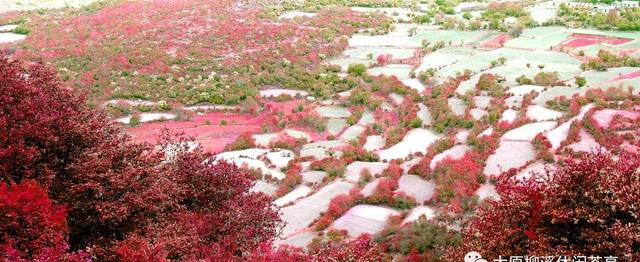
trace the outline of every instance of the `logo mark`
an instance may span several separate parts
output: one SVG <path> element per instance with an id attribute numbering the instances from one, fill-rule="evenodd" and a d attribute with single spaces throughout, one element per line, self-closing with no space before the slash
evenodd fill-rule
<path id="1" fill-rule="evenodd" d="M 464 258 L 464 262 L 487 262 L 487 260 L 483 259 L 481 255 L 477 252 L 473 251 L 468 253 L 467 253 Z"/>

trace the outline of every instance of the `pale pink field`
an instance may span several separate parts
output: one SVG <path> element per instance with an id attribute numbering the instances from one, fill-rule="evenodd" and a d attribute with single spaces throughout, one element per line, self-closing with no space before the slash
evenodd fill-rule
<path id="1" fill-rule="evenodd" d="M 630 73 L 626 74 L 610 79 L 608 82 L 613 82 L 623 80 L 634 79 L 632 78 L 640 77 L 640 70 Z"/>
<path id="2" fill-rule="evenodd" d="M 615 116 L 619 116 L 636 121 L 640 118 L 640 111 L 624 110 L 604 109 L 598 111 L 594 113 L 593 117 L 596 121 L 599 127 L 603 128 L 607 128 Z"/>
<path id="3" fill-rule="evenodd" d="M 246 132 L 256 133 L 261 131 L 261 125 L 268 121 L 266 114 L 255 117 L 249 114 L 240 114 L 221 112 L 213 112 L 202 115 L 196 115 L 189 121 L 180 121 L 158 122 L 148 123 L 127 129 L 126 133 L 132 136 L 134 142 L 147 142 L 154 143 L 158 141 L 163 129 L 165 129 L 172 133 L 183 133 L 194 138 L 196 143 L 200 144 L 205 151 L 212 152 L 217 152 L 223 150 L 225 145 L 232 142 L 240 135 Z M 221 125 L 222 120 L 226 121 L 227 125 Z"/>
<path id="4" fill-rule="evenodd" d="M 245 133 L 258 134 L 263 133 L 262 129 L 264 125 L 274 127 L 274 114 L 278 112 L 284 112 L 287 116 L 298 104 L 303 103 L 301 100 L 292 100 L 285 102 L 274 102 L 266 101 L 262 112 L 256 115 L 247 113 L 225 112 L 212 112 L 193 115 L 191 119 L 184 121 L 167 121 L 146 123 L 126 129 L 126 133 L 132 136 L 134 142 L 143 142 L 156 143 L 162 133 L 163 128 L 167 130 L 172 134 L 182 134 L 193 137 L 196 143 L 200 144 L 205 151 L 210 152 L 218 152 L 224 149 L 225 145 L 234 142 L 237 137 Z M 318 132 L 308 127 L 302 127 L 293 125 L 289 125 L 289 127 L 305 133 L 314 141 L 325 139 L 327 135 L 326 132 Z"/>
<path id="5" fill-rule="evenodd" d="M 631 39 L 602 36 L 597 35 L 581 34 L 574 34 L 562 45 L 573 48 L 587 46 L 596 44 L 601 43 L 605 43 L 613 45 L 618 45 L 629 42 Z"/>
<path id="6" fill-rule="evenodd" d="M 506 34 L 500 34 L 482 43 L 481 47 L 486 48 L 500 48 L 508 39 L 509 41 L 509 36 Z"/>

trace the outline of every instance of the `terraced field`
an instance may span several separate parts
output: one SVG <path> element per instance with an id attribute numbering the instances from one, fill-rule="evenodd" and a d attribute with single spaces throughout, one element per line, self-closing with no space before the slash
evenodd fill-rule
<path id="1" fill-rule="evenodd" d="M 592 151 L 621 152 L 640 152 L 640 96 L 640 64 L 609 63 L 605 68 L 589 68 L 588 62 L 607 63 L 606 55 L 637 58 L 640 33 L 578 29 L 555 25 L 531 26 L 516 34 L 485 27 L 476 30 L 449 28 L 443 22 L 415 23 L 415 17 L 429 14 L 419 6 L 379 7 L 329 7 L 315 13 L 304 8 L 276 11 L 269 15 L 246 3 L 181 2 L 176 8 L 161 1 L 123 3 L 78 15 L 64 14 L 34 16 L 28 23 L 18 19 L 23 13 L 0 20 L 0 45 L 12 48 L 15 58 L 45 62 L 56 67 L 64 82 L 88 92 L 93 104 L 106 112 L 136 142 L 156 143 L 163 132 L 182 133 L 210 154 L 212 160 L 231 162 L 256 178 L 252 191 L 270 195 L 285 225 L 274 244 L 308 248 L 337 234 L 350 241 L 364 233 L 382 238 L 387 231 L 422 223 L 438 226 L 455 235 L 479 207 L 502 199 L 497 180 L 525 180 L 569 159 Z M 156 18 L 164 30 L 155 30 L 152 22 L 129 27 L 114 23 L 132 39 L 110 29 L 86 25 L 82 44 L 60 39 L 51 43 L 44 26 L 50 21 L 61 21 L 53 30 L 60 33 L 86 20 L 95 23 L 117 13 L 121 19 L 133 18 L 119 12 L 149 5 L 162 9 L 162 16 L 144 15 L 150 21 Z M 527 7 L 538 24 L 554 20 L 557 7 L 550 0 Z M 139 50 L 120 50 L 116 45 L 130 42 L 145 45 Z M 162 42 L 175 35 L 179 36 L 154 50 L 144 40 Z M 25 35 L 14 32 L 17 26 L 30 27 L 31 33 Z M 74 51 L 85 66 L 71 67 Z M 441 21 L 458 16 L 464 25 L 463 11 L 453 15 L 442 15 Z M 103 55 L 101 62 L 93 59 L 93 51 Z M 178 23 L 185 29 L 169 30 Z M 175 8 L 189 15 L 177 15 Z M 99 48 L 100 41 L 112 41 Z M 213 13 L 219 7 L 223 14 Z"/>

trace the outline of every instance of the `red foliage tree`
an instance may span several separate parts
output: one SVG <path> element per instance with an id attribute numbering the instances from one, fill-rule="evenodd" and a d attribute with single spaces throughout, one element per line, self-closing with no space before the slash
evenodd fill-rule
<path id="1" fill-rule="evenodd" d="M 36 66 L 26 71 L 19 62 L 11 62 L 0 57 L 0 173 L 4 182 L 19 182 L 25 179 L 34 179 L 44 185 L 49 185 L 68 174 L 67 168 L 77 162 L 87 149 L 116 138 L 119 133 L 108 121 L 104 114 L 92 110 L 85 104 L 82 96 L 74 94 L 73 90 L 61 87 L 58 81 L 52 73 L 41 66 Z"/>
<path id="2" fill-rule="evenodd" d="M 224 162 L 211 162 L 200 149 L 189 150 L 187 145 L 177 148 L 174 143 L 168 143 L 162 151 L 174 150 L 172 161 L 161 164 L 152 152 L 147 153 L 129 149 L 131 155 L 120 158 L 112 151 L 102 151 L 107 155 L 95 154 L 78 170 L 84 170 L 82 180 L 73 187 L 72 195 L 73 211 L 70 215 L 78 220 L 75 228 L 76 243 L 98 245 L 94 252 L 109 259 L 128 261 L 140 261 L 126 256 L 128 247 L 133 243 L 146 247 L 151 259 L 165 253 L 164 258 L 172 260 L 193 260 L 223 253 L 241 257 L 265 241 L 269 241 L 277 235 L 280 223 L 277 211 L 273 208 L 269 197 L 261 193 L 248 193 L 254 182 L 250 175 L 240 171 L 235 165 Z M 136 167 L 114 170 L 113 166 L 131 166 Z M 121 257 L 111 256 L 113 247 Z"/>
<path id="3" fill-rule="evenodd" d="M 232 164 L 211 161 L 211 155 L 190 147 L 185 139 L 177 140 L 170 138 L 162 142 L 159 148 L 148 144 L 133 144 L 113 126 L 105 115 L 90 109 L 82 97 L 61 86 L 52 74 L 38 65 L 31 70 L 24 70 L 19 63 L 0 60 L 0 170 L 4 185 L 9 185 L 12 189 L 2 188 L 7 195 L 8 211 L 29 216 L 18 208 L 34 209 L 25 201 L 12 203 L 10 199 L 33 199 L 33 203 L 45 205 L 41 215 L 32 214 L 36 222 L 52 221 L 42 229 L 23 231 L 16 226 L 22 220 L 15 216 L 3 217 L 6 221 L 0 235 L 10 237 L 3 240 L 3 248 L 19 257 L 33 255 L 41 249 L 60 242 L 60 252 L 65 252 L 67 235 L 64 213 L 46 199 L 47 193 L 55 203 L 64 203 L 68 210 L 68 237 L 71 250 L 89 250 L 92 256 L 102 261 L 196 260 L 224 254 L 230 259 L 242 257 L 261 244 L 273 240 L 279 229 L 280 221 L 269 197 L 261 193 L 251 193 L 252 179 Z M 32 178 L 40 183 L 41 192 L 30 186 L 20 187 L 12 185 Z M 30 222 L 23 226 L 27 230 L 34 224 Z M 134 252 L 138 248 L 147 252 Z M 56 254 L 47 251 L 50 257 Z"/>
<path id="4" fill-rule="evenodd" d="M 0 184 L 0 233 L 0 260 L 5 261 L 79 261 L 86 260 L 82 254 L 67 254 L 68 245 L 66 238 L 67 227 L 65 215 L 65 210 L 62 206 L 54 204 L 43 189 L 34 180 L 26 180 L 21 183 L 9 186 L 5 183 Z"/>
<path id="5" fill-rule="evenodd" d="M 551 174 L 536 176 L 522 183 L 511 180 L 508 173 L 499 179 L 497 188 L 501 195 L 501 200 L 479 210 L 478 216 L 472 220 L 463 232 L 463 245 L 450 253 L 450 259 L 458 259 L 471 250 L 480 252 L 485 258 L 490 259 L 514 254 L 525 255 L 540 255 L 557 254 L 617 256 L 622 261 L 632 261 L 640 255 L 640 224 L 637 218 L 640 208 L 635 204 L 640 197 L 640 156 L 625 152 L 616 157 L 604 152 L 587 153 L 583 159 L 570 159 Z"/>

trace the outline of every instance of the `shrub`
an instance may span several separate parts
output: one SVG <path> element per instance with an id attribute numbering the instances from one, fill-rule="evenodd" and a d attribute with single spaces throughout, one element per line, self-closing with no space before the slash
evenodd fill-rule
<path id="1" fill-rule="evenodd" d="M 281 246 L 277 249 L 274 249 L 272 245 L 267 243 L 252 251 L 251 255 L 245 258 L 244 262 L 262 262 L 266 261 L 277 262 L 287 262 L 291 261 L 304 262 L 311 262 L 313 257 L 311 256 L 301 248 L 297 248 L 286 245 Z"/>
<path id="2" fill-rule="evenodd" d="M 417 15 L 413 17 L 413 21 L 416 23 L 421 24 L 430 23 L 432 19 L 431 15 L 427 14 L 422 14 L 424 15 Z"/>
<path id="3" fill-rule="evenodd" d="M 430 173 L 431 171 L 430 167 L 430 163 L 432 159 L 433 156 L 429 157 L 424 157 L 415 165 L 411 167 L 408 171 L 409 174 L 412 174 L 417 175 L 423 177 L 427 177 Z M 434 155 L 436 154 L 431 154 Z"/>
<path id="4" fill-rule="evenodd" d="M 172 109 L 173 108 L 170 104 L 163 100 L 162 100 L 157 103 L 157 105 L 158 109 L 163 111 L 167 111 Z"/>
<path id="5" fill-rule="evenodd" d="M 232 143 L 225 145 L 225 151 L 232 151 L 248 149 L 257 147 L 256 146 L 255 141 L 252 136 L 250 132 L 245 132 L 237 137 L 235 141 Z"/>
<path id="6" fill-rule="evenodd" d="M 348 194 L 343 194 L 335 197 L 331 200 L 327 209 L 322 216 L 316 223 L 314 226 L 315 230 L 318 231 L 323 230 L 329 226 L 334 220 L 338 218 L 343 214 L 350 208 L 354 206 L 356 202 L 361 196 L 358 189 L 354 189 Z"/>
<path id="7" fill-rule="evenodd" d="M 92 200 L 96 208 L 87 208 L 86 212 L 93 212 L 112 206 L 128 215 L 106 211 L 98 213 L 101 222 L 97 228 L 114 228 L 115 232 L 120 232 L 122 239 L 114 239 L 110 250 L 119 251 L 115 254 L 111 252 L 97 253 L 109 260 L 132 261 L 132 258 L 120 255 L 116 258 L 116 254 L 128 254 L 122 250 L 126 249 L 131 241 L 141 238 L 150 243 L 152 250 L 160 250 L 164 258 L 172 257 L 177 260 L 190 260 L 195 257 L 205 257 L 218 254 L 229 253 L 229 259 L 242 255 L 274 237 L 279 227 L 278 213 L 272 206 L 270 197 L 260 193 L 251 193 L 254 182 L 248 173 L 240 172 L 236 166 L 223 162 L 213 163 L 204 159 L 198 149 L 189 153 L 185 147 L 173 157 L 173 161 L 163 168 L 165 171 L 149 178 L 153 181 L 131 182 L 132 188 L 141 188 L 140 192 L 133 193 L 113 192 L 106 187 L 97 189 L 107 193 Z M 87 240 L 99 241 L 95 233 L 90 234 L 84 233 Z M 145 189 L 142 184 L 154 185 L 164 190 Z M 136 231 L 120 231 L 127 225 L 132 226 Z M 82 232 L 96 232 L 88 230 L 94 227 L 86 227 Z M 252 238 L 246 238 L 246 232 L 251 232 Z M 93 218 L 91 214 L 83 213 L 86 218 Z M 154 205 L 140 205 L 136 203 L 154 203 Z M 112 184 L 118 182 L 116 178 L 111 178 Z M 146 256 L 158 255 L 150 252 Z M 151 220 L 152 216 L 159 221 Z M 212 248 L 212 253 L 207 253 Z"/>
<path id="8" fill-rule="evenodd" d="M 380 180 L 376 186 L 375 190 L 371 196 L 367 197 L 366 203 L 379 205 L 380 204 L 387 204 L 392 205 L 394 202 L 394 197 L 395 193 L 394 192 L 398 187 L 398 178 L 394 177 L 385 177 Z"/>
<path id="9" fill-rule="evenodd" d="M 385 137 L 386 143 L 388 145 L 392 145 L 397 143 L 401 141 L 403 138 L 406 132 L 406 130 L 400 126 L 393 126 L 386 130 L 384 137 Z"/>
<path id="10" fill-rule="evenodd" d="M 559 80 L 559 77 L 557 72 L 540 72 L 534 77 L 534 81 L 536 85 L 546 86 L 550 86 L 557 85 Z"/>
<path id="11" fill-rule="evenodd" d="M 355 109 L 347 119 L 347 123 L 350 125 L 354 125 L 358 123 L 362 116 L 364 112 L 364 110 L 357 108 L 355 108 Z"/>
<path id="12" fill-rule="evenodd" d="M 401 210 L 409 210 L 413 208 L 418 205 L 418 204 L 414 198 L 405 194 L 399 193 L 397 193 L 394 198 L 393 201 L 388 204 L 390 206 L 396 209 Z"/>
<path id="13" fill-rule="evenodd" d="M 311 163 L 310 167 L 312 170 L 316 170 L 323 171 L 327 172 L 328 176 L 332 178 L 339 177 L 343 176 L 346 168 L 346 164 L 342 160 L 331 157 L 327 157 L 320 160 L 317 160 Z"/>
<path id="14" fill-rule="evenodd" d="M 373 176 L 368 168 L 364 168 L 360 173 L 360 175 L 358 183 L 359 186 L 363 186 L 372 181 L 373 180 Z"/>
<path id="15" fill-rule="evenodd" d="M 317 262 L 350 262 L 354 261 L 363 262 L 388 262 L 392 261 L 390 256 L 384 253 L 384 250 L 375 242 L 368 235 L 364 234 L 351 241 L 344 243 L 337 241 L 331 241 L 313 246 L 310 251 L 316 258 Z"/>
<path id="16" fill-rule="evenodd" d="M 537 153 L 537 158 L 539 158 L 545 161 L 546 162 L 550 163 L 554 161 L 553 153 L 550 152 L 551 144 L 545 136 L 541 134 L 539 134 L 533 139 L 532 143 Z"/>
<path id="17" fill-rule="evenodd" d="M 435 142 L 431 147 L 435 153 L 441 153 L 448 149 L 449 149 L 454 146 L 455 142 L 453 139 L 447 138 L 443 138 L 445 139 L 440 139 Z"/>
<path id="18" fill-rule="evenodd" d="M 365 203 L 376 205 L 385 205 L 403 210 L 409 209 L 417 205 L 416 201 L 413 198 L 402 193 L 398 193 L 394 192 L 398 189 L 398 179 L 402 174 L 402 170 L 396 162 L 392 162 L 387 169 L 384 170 L 382 174 L 382 179 L 378 183 L 373 193 L 362 201 Z"/>
<path id="19" fill-rule="evenodd" d="M 287 170 L 286 177 L 282 180 L 280 185 L 278 189 L 276 191 L 276 196 L 281 196 L 294 189 L 294 187 L 302 182 L 302 177 L 300 173 L 301 169 L 301 168 L 298 164 L 294 164 L 294 166 L 290 166 L 289 170 Z"/>
<path id="20" fill-rule="evenodd" d="M 390 62 L 392 59 L 392 55 L 390 54 L 381 54 L 377 56 L 376 61 L 379 65 L 383 65 Z"/>
<path id="21" fill-rule="evenodd" d="M 305 114 L 301 121 L 301 124 L 314 128 L 316 131 L 321 132 L 325 130 L 326 128 L 326 121 L 320 116 L 316 114 Z"/>
<path id="22" fill-rule="evenodd" d="M 584 77 L 576 76 L 575 79 L 576 84 L 580 87 L 584 87 L 587 83 L 587 81 Z"/>
<path id="23" fill-rule="evenodd" d="M 422 120 L 419 118 L 413 118 L 409 123 L 409 127 L 414 128 L 418 128 L 422 127 Z"/>
<path id="24" fill-rule="evenodd" d="M 516 27 L 512 28 L 509 32 L 509 33 L 513 38 L 517 38 L 522 34 L 523 30 L 521 27 Z"/>
<path id="25" fill-rule="evenodd" d="M 20 25 L 15 28 L 15 29 L 12 30 L 13 33 L 25 35 L 29 34 L 31 31 L 30 29 L 22 25 Z"/>
<path id="26" fill-rule="evenodd" d="M 348 67 L 347 72 L 352 75 L 357 76 L 363 76 L 367 70 L 367 66 L 363 64 L 359 63 L 357 64 L 350 64 Z"/>
<path id="27" fill-rule="evenodd" d="M 426 82 L 430 79 L 435 75 L 435 70 L 431 68 L 428 69 L 424 71 L 419 73 L 418 78 L 421 82 Z"/>
<path id="28" fill-rule="evenodd" d="M 140 113 L 136 112 L 135 112 L 133 113 L 132 113 L 129 119 L 129 125 L 132 126 L 136 126 L 140 124 L 141 122 L 141 118 Z"/>
<path id="29" fill-rule="evenodd" d="M 369 92 L 362 89 L 356 89 L 351 91 L 351 94 L 349 98 L 349 104 L 352 105 L 357 106 L 362 105 L 367 106 L 371 103 L 372 99 L 372 94 Z"/>
<path id="30" fill-rule="evenodd" d="M 342 153 L 341 159 L 348 163 L 350 163 L 356 161 L 371 162 L 375 162 L 379 161 L 379 157 L 376 153 L 367 151 L 362 148 L 363 147 L 357 146 L 349 146 L 349 147 L 343 150 L 343 155 Z"/>
<path id="31" fill-rule="evenodd" d="M 619 67 L 640 67 L 640 59 L 626 55 L 628 54 L 618 55 L 614 54 L 606 50 L 599 50 L 598 57 L 589 60 L 581 65 L 582 70 L 586 70 L 607 71 L 608 68 Z"/>
<path id="32" fill-rule="evenodd" d="M 402 175 L 403 171 L 403 170 L 400 166 L 396 161 L 392 161 L 386 169 L 382 171 L 382 176 L 389 177 L 398 178 Z"/>
<path id="33" fill-rule="evenodd" d="M 483 91 L 488 91 L 491 96 L 500 97 L 502 97 L 504 93 L 504 89 L 501 84 L 498 83 L 498 79 L 495 75 L 487 73 L 481 75 L 476 86 L 477 89 Z"/>
<path id="34" fill-rule="evenodd" d="M 286 94 L 281 94 L 277 96 L 273 99 L 277 102 L 285 102 L 290 101 L 294 99 L 295 98 L 290 95 Z"/>
<path id="35" fill-rule="evenodd" d="M 356 261 L 361 262 L 391 262 L 391 257 L 383 251 L 382 246 L 373 241 L 369 236 L 365 234 L 346 242 L 341 234 L 330 231 L 327 235 L 328 241 L 314 239 L 307 253 L 302 249 L 284 245 L 275 250 L 271 246 L 266 244 L 261 246 L 252 252 L 251 256 L 242 261 L 251 262 L 262 262 L 266 261 L 279 262 L 288 262 L 292 261 L 301 262 L 352 262 Z"/>
<path id="36" fill-rule="evenodd" d="M 463 198 L 473 196 L 479 185 L 479 177 L 484 176 L 478 163 L 479 156 L 471 152 L 467 152 L 462 158 L 456 159 L 446 158 L 438 163 L 431 173 L 426 177 L 436 181 L 437 200 L 441 203 L 448 204 L 449 211 L 458 212 L 463 212 L 462 207 L 460 205 Z"/>
<path id="37" fill-rule="evenodd" d="M 284 136 L 284 137 L 278 140 L 270 142 L 270 143 L 268 147 L 271 148 L 276 148 L 292 150 L 299 146 L 303 145 L 307 143 L 307 139 L 302 137 L 300 138 L 295 138 L 288 136 Z"/>
<path id="38" fill-rule="evenodd" d="M 468 119 L 458 117 L 456 116 L 448 115 L 440 119 L 436 119 L 436 120 L 434 124 L 434 130 L 439 133 L 443 133 L 449 128 L 457 128 L 455 127 L 469 128 L 473 127 L 474 123 L 473 121 Z"/>
<path id="39" fill-rule="evenodd" d="M 418 255 L 423 259 L 417 261 L 441 261 L 447 247 L 452 246 L 460 245 L 460 235 L 459 233 L 425 219 L 419 219 L 409 224 L 401 227 L 398 225 L 392 225 L 381 232 L 375 237 L 375 241 L 383 246 L 390 252 L 407 256 L 411 254 L 414 256 Z"/>
<path id="40" fill-rule="evenodd" d="M 528 78 L 523 75 L 522 75 L 518 77 L 517 76 L 516 80 L 518 84 L 523 85 L 529 85 L 533 84 L 533 82 L 532 80 Z"/>

